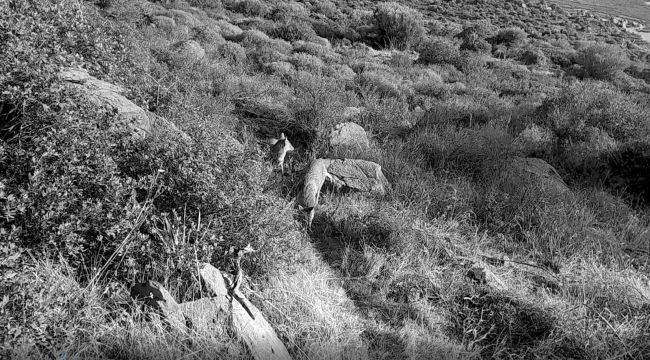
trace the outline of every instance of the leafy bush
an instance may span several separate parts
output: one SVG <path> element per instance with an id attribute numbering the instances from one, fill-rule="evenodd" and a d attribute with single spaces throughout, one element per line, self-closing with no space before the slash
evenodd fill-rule
<path id="1" fill-rule="evenodd" d="M 545 100 L 540 109 L 540 114 L 548 127 L 552 129 L 561 139 L 574 140 L 582 140 L 586 138 L 586 130 L 589 125 L 602 129 L 619 141 L 625 142 L 635 139 L 642 139 L 650 134 L 650 124 L 648 120 L 649 109 L 648 104 L 620 92 L 610 85 L 599 81 L 586 81 L 584 82 L 576 82 L 563 88 L 558 94 Z"/>
<path id="2" fill-rule="evenodd" d="M 373 15 L 373 20 L 374 24 L 379 31 L 380 39 L 386 46 L 395 47 L 399 49 L 406 49 L 419 42 L 425 33 L 424 20 L 423 16 L 418 11 L 396 2 L 383 2 L 378 4 Z"/>
<path id="3" fill-rule="evenodd" d="M 576 57 L 576 62 L 584 68 L 591 77 L 598 79 L 608 80 L 613 78 L 615 74 L 619 73 L 626 68 L 630 63 L 628 58 L 624 51 L 619 47 L 615 45 L 603 44 L 594 44 L 580 49 Z"/>
<path id="4" fill-rule="evenodd" d="M 433 37 L 425 39 L 421 42 L 418 48 L 420 55 L 419 60 L 426 64 L 440 64 L 447 63 L 452 64 L 456 63 L 460 54 L 459 47 L 451 39 L 440 37 Z"/>

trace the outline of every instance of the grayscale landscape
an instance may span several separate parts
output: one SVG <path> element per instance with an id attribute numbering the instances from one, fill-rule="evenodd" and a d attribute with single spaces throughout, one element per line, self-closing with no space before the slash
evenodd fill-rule
<path id="1" fill-rule="evenodd" d="M 361 0 L 0 0 L 0 359 L 312 359 L 650 359 L 650 43 L 650 4 L 643 1 L 447 0 L 370 1 Z"/>

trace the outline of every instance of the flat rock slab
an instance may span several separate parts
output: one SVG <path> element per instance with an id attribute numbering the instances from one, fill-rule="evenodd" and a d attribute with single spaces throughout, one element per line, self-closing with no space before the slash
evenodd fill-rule
<path id="1" fill-rule="evenodd" d="M 355 159 L 333 159 L 328 163 L 327 171 L 331 176 L 334 183 L 338 186 L 344 186 L 348 188 L 364 192 L 367 192 L 379 195 L 385 195 L 390 186 L 383 173 L 380 165 L 370 161 Z"/>

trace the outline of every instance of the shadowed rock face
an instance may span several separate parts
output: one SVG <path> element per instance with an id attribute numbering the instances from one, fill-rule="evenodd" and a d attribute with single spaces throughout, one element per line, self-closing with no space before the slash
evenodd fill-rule
<path id="1" fill-rule="evenodd" d="M 501 174 L 501 188 L 505 191 L 511 193 L 515 192 L 518 193 L 529 194 L 533 192 L 544 195 L 547 199 L 565 199 L 573 194 L 556 170 L 556 169 L 542 159 L 534 158 L 513 157 L 506 165 Z"/>

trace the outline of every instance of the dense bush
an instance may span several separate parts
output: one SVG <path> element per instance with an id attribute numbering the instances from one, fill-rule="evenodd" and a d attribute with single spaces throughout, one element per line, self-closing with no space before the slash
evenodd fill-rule
<path id="1" fill-rule="evenodd" d="M 299 40 L 313 40 L 317 35 L 311 25 L 308 21 L 291 18 L 285 22 L 280 24 L 275 27 L 271 35 L 277 38 L 280 38 L 291 42 Z"/>
<path id="2" fill-rule="evenodd" d="M 584 68 L 591 78 L 607 80 L 612 79 L 614 75 L 625 69 L 629 64 L 629 60 L 626 54 L 619 46 L 604 44 L 594 44 L 579 50 L 575 61 Z"/>
<path id="3" fill-rule="evenodd" d="M 420 54 L 419 61 L 420 61 L 426 64 L 440 64 L 447 63 L 451 64 L 455 63 L 460 55 L 460 48 L 452 40 L 442 37 L 433 37 L 431 38 L 427 38 L 420 43 L 418 47 L 418 51 Z"/>
<path id="4" fill-rule="evenodd" d="M 411 45 L 418 43 L 425 33 L 424 20 L 423 16 L 417 11 L 396 2 L 384 2 L 378 4 L 373 15 L 373 21 L 379 32 L 380 38 L 384 45 L 404 49 L 411 47 Z"/>
<path id="5" fill-rule="evenodd" d="M 561 139 L 580 140 L 585 139 L 587 126 L 592 126 L 602 129 L 619 141 L 627 142 L 633 139 L 642 139 L 650 134 L 650 128 L 648 104 L 622 93 L 606 83 L 597 81 L 587 81 L 583 82 L 576 82 L 563 88 L 558 95 L 545 100 L 540 109 L 540 114 L 546 123 Z"/>
<path id="6" fill-rule="evenodd" d="M 470 50 L 484 53 L 492 51 L 492 46 L 488 43 L 486 39 L 492 36 L 496 31 L 496 27 L 488 20 L 482 20 L 468 23 L 463 28 L 463 30 L 456 37 L 462 40 L 460 47 L 461 50 Z"/>
<path id="7" fill-rule="evenodd" d="M 527 36 L 526 32 L 519 28 L 514 27 L 512 28 L 502 29 L 492 38 L 490 40 L 497 44 L 504 44 L 507 46 L 519 46 L 523 44 L 526 40 Z"/>

